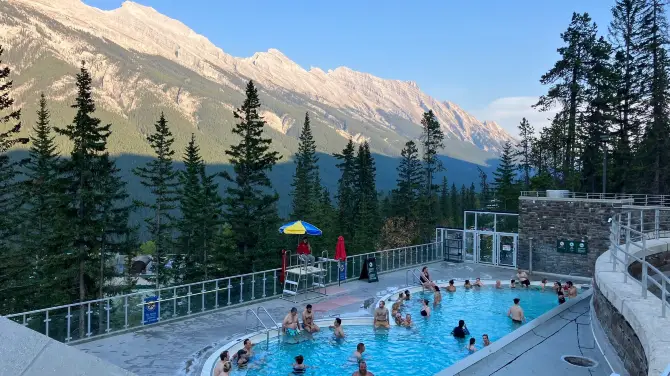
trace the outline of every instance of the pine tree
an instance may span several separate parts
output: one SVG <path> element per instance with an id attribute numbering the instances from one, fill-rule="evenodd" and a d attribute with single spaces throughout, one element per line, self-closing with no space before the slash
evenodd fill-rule
<path id="1" fill-rule="evenodd" d="M 337 165 L 341 173 L 338 183 L 338 188 L 336 197 L 337 201 L 337 225 L 340 235 L 344 237 L 345 241 L 350 242 L 354 234 L 355 214 L 355 201 L 354 188 L 357 177 L 356 174 L 356 159 L 353 141 L 350 139 L 341 154 L 334 154 L 334 156 L 339 162 Z"/>
<path id="2" fill-rule="evenodd" d="M 470 183 L 472 184 L 468 190 L 466 202 L 466 208 L 472 210 L 474 210 L 478 208 L 477 202 L 476 191 L 474 183 Z"/>
<path id="3" fill-rule="evenodd" d="M 218 184 L 214 179 L 219 174 L 207 175 L 206 166 L 202 164 L 200 172 L 201 198 L 200 196 L 200 211 L 201 225 L 200 230 L 202 233 L 200 241 L 200 246 L 203 253 L 201 258 L 203 271 L 203 278 L 206 280 L 210 279 L 209 266 L 215 258 L 212 254 L 216 252 L 216 236 L 222 225 L 222 211 L 223 201 L 218 192 L 219 188 Z"/>
<path id="4" fill-rule="evenodd" d="M 516 145 L 518 150 L 515 154 L 519 161 L 518 168 L 523 173 L 523 181 L 524 189 L 528 190 L 530 186 L 530 180 L 532 168 L 532 149 L 534 141 L 534 130 L 532 126 L 524 116 L 518 127 L 520 139 L 519 143 Z"/>
<path id="5" fill-rule="evenodd" d="M 61 234 L 72 248 L 72 274 L 77 276 L 75 284 L 80 302 L 93 297 L 96 291 L 100 297 L 104 292 L 105 279 L 112 276 L 105 272 L 106 258 L 121 240 L 119 234 L 129 230 L 127 223 L 122 221 L 130 209 L 122 204 L 127 197 L 124 184 L 118 177 L 118 170 L 107 152 L 107 140 L 110 134 L 111 124 L 102 125 L 100 120 L 94 116 L 96 108 L 91 89 L 92 80 L 88 71 L 83 64 L 77 77 L 77 99 L 72 107 L 78 111 L 72 123 L 64 128 L 55 128 L 56 132 L 68 138 L 72 144 L 73 148 L 69 159 L 64 159 L 60 168 L 63 174 L 61 182 L 66 200 L 61 205 L 67 217 L 68 225 L 66 229 L 60 229 L 65 233 Z M 80 336 L 84 335 L 85 314 L 83 307 L 80 311 Z"/>
<path id="6" fill-rule="evenodd" d="M 616 117 L 614 127 L 614 138 L 612 142 L 612 184 L 610 192 L 629 193 L 635 188 L 638 165 L 634 164 L 634 155 L 639 145 L 641 122 L 641 97 L 643 86 L 640 40 L 641 34 L 641 16 L 646 0 L 617 0 L 612 9 L 612 20 L 609 26 L 609 35 L 615 52 L 614 63 L 614 68 L 617 73 L 617 92 Z"/>
<path id="7" fill-rule="evenodd" d="M 460 227 L 462 224 L 461 220 L 462 214 L 462 203 L 458 195 L 458 192 L 454 182 L 452 184 L 450 193 L 451 211 L 451 219 L 454 227 Z"/>
<path id="8" fill-rule="evenodd" d="M 495 189 L 497 206 L 499 210 L 513 211 L 517 209 L 518 203 L 519 190 L 515 183 L 515 168 L 513 156 L 514 152 L 511 142 L 507 141 L 504 145 L 500 159 L 500 162 L 496 170 L 493 174 L 494 178 L 493 188 Z"/>
<path id="9" fill-rule="evenodd" d="M 376 185 L 376 172 L 375 163 L 370 151 L 368 142 L 365 142 L 359 146 L 356 158 L 356 178 L 354 188 L 355 198 L 355 213 L 354 248 L 360 252 L 371 252 L 375 250 L 376 240 L 379 225 L 378 216 L 378 207 Z"/>
<path id="10" fill-rule="evenodd" d="M 429 239 L 432 235 L 432 229 L 438 220 L 438 212 L 434 209 L 438 206 L 435 192 L 439 187 L 434 184 L 433 180 L 436 173 L 443 170 L 443 166 L 438 157 L 439 151 L 444 148 L 444 134 L 432 110 L 429 111 L 424 113 L 421 123 L 423 127 L 421 138 L 423 149 L 423 161 L 425 173 L 424 191 L 420 201 L 420 209 L 422 214 L 419 223 L 419 231 L 423 240 Z"/>
<path id="11" fill-rule="evenodd" d="M 157 286 L 164 281 L 163 275 L 164 256 L 172 249 L 172 229 L 174 225 L 174 217 L 173 212 L 176 208 L 178 181 L 178 173 L 173 166 L 174 151 L 172 147 L 174 139 L 162 112 L 159 119 L 155 125 L 155 132 L 148 136 L 147 140 L 154 151 L 156 158 L 147 163 L 146 166 L 136 168 L 132 171 L 139 177 L 142 185 L 149 190 L 153 197 L 153 202 L 137 202 L 138 205 L 151 211 L 151 216 L 144 218 L 156 247 L 155 254 L 157 267 L 156 272 Z"/>
<path id="12" fill-rule="evenodd" d="M 492 199 L 488 181 L 488 176 L 481 168 L 477 167 L 480 180 L 480 190 L 482 205 L 483 209 L 488 209 Z"/>
<path id="13" fill-rule="evenodd" d="M 395 213 L 401 216 L 406 220 L 414 220 L 416 216 L 419 195 L 421 190 L 422 174 L 422 168 L 417 147 L 415 143 L 410 140 L 405 145 L 401 152 L 401 160 L 397 169 L 398 177 L 394 200 L 397 205 Z"/>
<path id="14" fill-rule="evenodd" d="M 199 248 L 202 226 L 201 222 L 203 190 L 201 183 L 201 175 L 204 164 L 199 152 L 199 148 L 193 133 L 183 156 L 185 169 L 179 172 L 180 188 L 179 193 L 179 206 L 181 217 L 177 225 L 179 232 L 178 241 L 180 258 L 178 264 L 179 266 L 183 265 L 184 271 L 181 282 L 191 282 L 197 280 L 200 275 L 200 269 L 197 265 L 198 261 L 198 256 L 202 254 L 203 250 Z"/>
<path id="15" fill-rule="evenodd" d="M 293 190 L 292 194 L 293 198 L 291 218 L 298 220 L 301 219 L 309 222 L 314 220 L 315 212 L 321 197 L 321 187 L 318 172 L 318 159 L 316 155 L 316 146 L 312 134 L 309 115 L 306 112 L 303 128 L 299 140 L 298 150 L 295 161 L 296 168 L 292 184 Z"/>
<path id="16" fill-rule="evenodd" d="M 276 206 L 278 195 L 268 193 L 272 186 L 267 174 L 280 159 L 279 153 L 275 151 L 270 151 L 271 139 L 262 137 L 266 122 L 259 116 L 260 103 L 257 90 L 252 81 L 248 82 L 246 89 L 246 98 L 241 108 L 234 112 L 234 117 L 240 121 L 233 129 L 233 133 L 240 137 L 240 142 L 236 145 L 232 145 L 226 152 L 234 171 L 234 177 L 226 171 L 222 175 L 230 184 L 226 188 L 227 195 L 224 200 L 226 211 L 227 221 L 231 225 L 239 246 L 246 257 L 251 257 L 253 266 L 254 255 L 248 253 L 255 248 L 260 238 L 260 231 L 267 226 L 266 221 L 269 217 L 277 217 Z"/>
<path id="17" fill-rule="evenodd" d="M 642 51 L 640 56 L 643 66 L 642 82 L 644 82 L 642 104 L 646 111 L 643 118 L 646 123 L 640 149 L 639 158 L 644 172 L 640 178 L 641 185 L 653 194 L 665 194 L 670 186 L 670 145 L 668 145 L 668 135 L 670 131 L 670 81 L 668 75 L 670 64 L 667 51 L 668 39 L 668 29 L 664 0 L 648 0 L 642 10 L 641 19 L 641 30 L 640 47 Z"/>
<path id="18" fill-rule="evenodd" d="M 451 209 L 451 205 L 449 193 L 449 187 L 447 177 L 445 176 L 442 183 L 440 193 L 440 198 L 439 202 L 441 215 L 441 219 L 442 225 L 447 226 L 451 223 L 450 219 Z"/>

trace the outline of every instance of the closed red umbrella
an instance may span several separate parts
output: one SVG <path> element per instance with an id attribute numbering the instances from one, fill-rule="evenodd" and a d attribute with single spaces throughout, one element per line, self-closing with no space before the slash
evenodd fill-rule
<path id="1" fill-rule="evenodd" d="M 338 260 L 345 261 L 347 257 L 346 255 L 344 239 L 343 236 L 339 236 L 337 242 L 335 255 L 335 259 Z"/>

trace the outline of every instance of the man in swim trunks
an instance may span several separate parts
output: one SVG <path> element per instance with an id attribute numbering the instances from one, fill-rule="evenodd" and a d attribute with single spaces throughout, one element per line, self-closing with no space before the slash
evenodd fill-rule
<path id="1" fill-rule="evenodd" d="M 525 320 L 524 312 L 520 305 L 519 306 L 520 299 L 518 298 L 514 298 L 513 303 L 514 301 L 514 305 L 508 310 L 508 317 L 510 317 L 514 323 L 522 324 Z"/>
<path id="2" fill-rule="evenodd" d="M 245 339 L 243 343 L 244 347 L 237 352 L 234 357 L 235 358 L 237 359 L 237 364 L 240 365 L 244 365 L 248 363 L 250 358 L 254 355 L 253 354 L 252 347 L 253 345 L 249 338 Z"/>
<path id="3" fill-rule="evenodd" d="M 353 373 L 352 376 L 374 376 L 374 374 L 368 371 L 367 370 L 367 366 L 365 361 L 363 360 L 361 360 L 358 365 L 359 365 L 359 370 Z"/>
<path id="4" fill-rule="evenodd" d="M 318 332 L 320 328 L 314 323 L 314 319 L 312 309 L 312 305 L 308 303 L 305 309 L 302 314 L 303 322 L 303 329 L 310 333 Z"/>
<path id="5" fill-rule="evenodd" d="M 381 327 L 386 328 L 390 328 L 389 317 L 389 310 L 385 307 L 385 303 L 382 299 L 379 304 L 379 308 L 375 309 L 374 316 L 374 327 L 377 328 Z"/>
<path id="6" fill-rule="evenodd" d="M 363 359 L 362 357 L 365 350 L 365 346 L 364 343 L 358 343 L 356 350 L 352 355 L 351 358 L 352 359 L 355 361 L 360 363 Z"/>
<path id="7" fill-rule="evenodd" d="M 577 289 L 574 285 L 572 281 L 567 281 L 567 283 L 566 283 L 568 287 L 567 294 L 568 298 L 573 298 L 577 297 Z"/>
<path id="8" fill-rule="evenodd" d="M 345 337 L 345 335 L 343 329 L 341 325 L 341 320 L 340 318 L 336 318 L 334 322 L 334 326 L 329 327 L 333 329 L 335 338 L 340 339 Z"/>
<path id="9" fill-rule="evenodd" d="M 294 335 L 299 332 L 298 323 L 298 312 L 296 307 L 292 307 L 290 311 L 285 317 L 282 323 L 282 327 L 285 333 L 289 335 Z"/>
<path id="10" fill-rule="evenodd" d="M 220 360 L 217 364 L 213 371 L 212 376 L 219 376 L 223 374 L 224 374 L 224 365 L 230 361 L 229 356 L 229 352 L 227 351 L 223 351 L 220 355 Z"/>
<path id="11" fill-rule="evenodd" d="M 455 292 L 456 290 L 456 288 L 454 284 L 454 280 L 453 279 L 449 281 L 449 284 L 447 288 L 445 289 L 449 292 Z"/>
<path id="12" fill-rule="evenodd" d="M 483 334 L 482 339 L 483 339 L 483 343 L 484 347 L 489 346 L 491 343 L 488 334 Z"/>

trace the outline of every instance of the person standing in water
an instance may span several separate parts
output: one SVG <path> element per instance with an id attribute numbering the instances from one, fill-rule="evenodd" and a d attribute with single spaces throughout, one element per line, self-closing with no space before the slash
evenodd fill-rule
<path id="1" fill-rule="evenodd" d="M 436 284 L 434 287 L 434 297 L 433 306 L 435 307 L 439 304 L 440 304 L 442 298 L 440 290 L 438 286 Z"/>
<path id="2" fill-rule="evenodd" d="M 483 342 L 483 346 L 485 347 L 490 345 L 491 343 L 488 334 L 483 334 L 482 338 Z"/>
<path id="3" fill-rule="evenodd" d="M 452 335 L 457 338 L 465 338 L 467 334 L 468 335 L 469 335 L 469 331 L 466 325 L 465 324 L 464 320 L 459 320 L 458 326 L 453 329 L 452 331 Z"/>
<path id="4" fill-rule="evenodd" d="M 220 360 L 217 364 L 213 371 L 212 376 L 220 376 L 224 375 L 225 369 L 225 365 L 226 363 L 230 364 L 229 352 L 227 351 L 223 351 L 220 355 Z"/>
<path id="5" fill-rule="evenodd" d="M 525 320 L 524 312 L 520 305 L 519 306 L 520 300 L 519 298 L 514 298 L 513 303 L 514 301 L 514 305 L 508 310 L 508 317 L 510 317 L 514 323 L 520 324 L 524 322 Z"/>
<path id="6" fill-rule="evenodd" d="M 293 365 L 293 374 L 304 374 L 306 371 L 307 366 L 304 363 L 304 357 L 301 355 L 299 355 L 295 357 L 295 362 Z"/>
<path id="7" fill-rule="evenodd" d="M 351 359 L 359 363 L 364 360 L 363 359 L 363 354 L 365 350 L 365 346 L 364 343 L 358 343 L 357 347 L 353 354 L 352 353 Z"/>
<path id="8" fill-rule="evenodd" d="M 421 316 L 425 317 L 429 317 L 431 313 L 431 309 L 428 305 L 429 301 L 427 299 L 423 299 L 422 302 L 422 307 L 420 312 Z"/>
<path id="9" fill-rule="evenodd" d="M 363 360 L 358 363 L 359 369 L 359 370 L 353 373 L 352 376 L 373 376 L 375 375 L 371 372 L 367 371 L 367 365 L 365 361 Z"/>
<path id="10" fill-rule="evenodd" d="M 453 279 L 448 282 L 449 284 L 446 290 L 449 292 L 455 292 L 456 290 L 456 288 L 454 284 L 454 280 Z"/>
<path id="11" fill-rule="evenodd" d="M 469 345 L 465 348 L 471 353 L 473 353 L 477 350 L 476 349 L 475 343 L 476 341 L 474 337 L 471 337 L 469 341 Z"/>
<path id="12" fill-rule="evenodd" d="M 334 326 L 329 327 L 333 329 L 335 338 L 337 339 L 341 339 L 345 337 L 340 318 L 336 318 L 334 322 Z"/>

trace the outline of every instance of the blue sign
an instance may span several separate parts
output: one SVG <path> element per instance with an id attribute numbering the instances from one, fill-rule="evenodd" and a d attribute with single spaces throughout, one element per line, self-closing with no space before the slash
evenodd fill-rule
<path id="1" fill-rule="evenodd" d="M 339 262 L 339 281 L 345 281 L 347 277 L 346 268 L 346 266 L 347 262 L 345 261 L 343 262 Z"/>
<path id="2" fill-rule="evenodd" d="M 144 299 L 145 305 L 144 303 L 143 316 L 144 319 L 143 324 L 150 324 L 155 323 L 159 321 L 159 304 L 157 296 L 152 296 Z"/>

